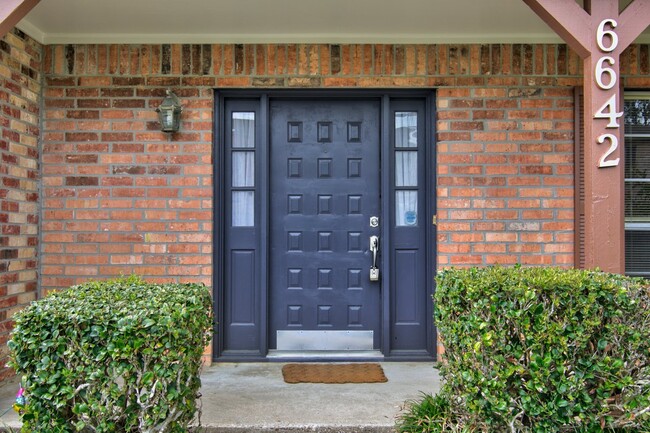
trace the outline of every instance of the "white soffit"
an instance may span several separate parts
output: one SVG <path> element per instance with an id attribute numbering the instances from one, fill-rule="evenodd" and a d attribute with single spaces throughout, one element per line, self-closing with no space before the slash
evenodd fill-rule
<path id="1" fill-rule="evenodd" d="M 43 0 L 18 24 L 19 28 L 44 44 L 124 43 L 439 43 L 557 43 L 562 41 L 522 0 Z M 637 42 L 650 42 L 650 35 L 647 31 Z"/>

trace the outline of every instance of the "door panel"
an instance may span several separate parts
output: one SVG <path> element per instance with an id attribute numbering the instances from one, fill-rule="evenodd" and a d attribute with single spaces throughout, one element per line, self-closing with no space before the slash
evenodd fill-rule
<path id="1" fill-rule="evenodd" d="M 226 198 L 223 211 L 225 225 L 224 248 L 224 286 L 223 301 L 224 309 L 220 320 L 223 331 L 223 342 L 224 354 L 243 356 L 260 356 L 260 327 L 262 319 L 260 315 L 261 282 L 262 278 L 259 271 L 263 258 L 259 248 L 260 226 L 259 205 L 260 181 L 256 168 L 260 159 L 260 141 L 259 102 L 252 100 L 231 100 L 225 106 L 224 130 L 231 132 L 224 137 L 224 177 L 223 182 Z"/>
<path id="2" fill-rule="evenodd" d="M 391 195 L 394 199 L 391 223 L 391 242 L 392 248 L 390 262 L 392 277 L 390 302 L 391 306 L 391 338 L 390 347 L 392 356 L 416 355 L 427 352 L 429 334 L 427 324 L 429 320 L 431 300 L 427 282 L 427 234 L 428 213 L 426 207 L 426 139 L 425 104 L 423 100 L 391 100 L 391 136 L 390 145 L 392 162 Z"/>
<path id="3" fill-rule="evenodd" d="M 380 213 L 379 174 L 380 100 L 271 100 L 270 115 L 270 162 L 271 166 L 270 221 L 270 348 L 283 348 L 283 340 L 278 347 L 277 335 L 293 335 L 283 331 L 329 331 L 320 334 L 324 341 L 332 340 L 329 349 L 336 350 L 359 347 L 341 342 L 339 331 L 366 331 L 364 335 L 372 335 L 370 348 L 380 348 L 380 284 L 369 280 L 371 257 L 369 250 L 369 236 L 379 234 L 378 228 L 370 228 L 369 220 Z"/>

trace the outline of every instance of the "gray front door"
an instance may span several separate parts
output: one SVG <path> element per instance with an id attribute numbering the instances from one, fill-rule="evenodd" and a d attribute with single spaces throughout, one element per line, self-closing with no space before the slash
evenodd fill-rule
<path id="1" fill-rule="evenodd" d="M 376 99 L 333 100 L 329 99 L 279 99 L 270 101 L 270 293 L 269 348 L 280 350 L 379 350 L 381 342 L 381 294 L 379 282 L 370 281 L 369 273 L 373 257 L 369 248 L 370 237 L 379 234 L 379 227 L 371 227 L 370 218 L 380 215 L 380 101 Z"/>
<path id="2" fill-rule="evenodd" d="M 313 356 L 320 357 L 322 351 L 344 352 L 344 357 L 382 357 L 393 360 L 427 360 L 435 356 L 432 295 L 436 259 L 434 101 L 432 94 L 419 92 L 277 91 L 235 91 L 219 93 L 215 108 L 222 122 L 215 125 L 215 310 L 216 316 L 215 359 L 231 361 Z M 379 237 L 378 279 L 369 278 L 373 259 L 369 239 Z"/>

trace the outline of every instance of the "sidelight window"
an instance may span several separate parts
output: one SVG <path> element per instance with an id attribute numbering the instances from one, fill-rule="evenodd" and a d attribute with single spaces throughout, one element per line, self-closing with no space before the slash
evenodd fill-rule
<path id="1" fill-rule="evenodd" d="M 233 112 L 231 121 L 232 129 L 231 141 L 232 145 L 231 161 L 232 207 L 232 225 L 236 227 L 247 227 L 254 226 L 255 182 L 255 112 Z"/>
<path id="2" fill-rule="evenodd" d="M 395 218 L 397 226 L 417 226 L 418 194 L 417 190 L 418 184 L 418 112 L 401 112 L 397 111 L 395 115 L 395 177 L 394 181 L 395 191 Z"/>

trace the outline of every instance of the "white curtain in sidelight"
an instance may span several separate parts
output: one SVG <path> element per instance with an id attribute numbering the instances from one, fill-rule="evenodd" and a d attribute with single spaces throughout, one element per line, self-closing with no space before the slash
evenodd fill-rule
<path id="1" fill-rule="evenodd" d="M 418 146 L 417 137 L 417 112 L 395 112 L 395 148 L 414 148 Z"/>
<path id="2" fill-rule="evenodd" d="M 397 190 L 396 193 L 396 226 L 412 226 L 417 224 L 417 206 L 418 196 L 417 191 L 410 190 L 402 191 Z"/>
<path id="3" fill-rule="evenodd" d="M 254 226 L 255 220 L 255 177 L 255 152 L 251 151 L 255 148 L 255 112 L 232 112 L 232 149 L 252 149 L 248 151 L 233 150 L 231 154 L 232 188 L 237 190 L 232 190 L 232 225 L 236 227 L 249 227 Z M 246 187 L 249 190 L 241 190 Z"/>
<path id="4" fill-rule="evenodd" d="M 232 191 L 232 225 L 236 227 L 247 227 L 254 226 L 254 191 Z"/>
<path id="5" fill-rule="evenodd" d="M 417 126 L 418 120 L 418 112 L 395 112 L 395 189 L 395 218 L 397 226 L 412 226 L 417 224 L 418 192 L 412 188 L 418 188 L 418 130 Z M 400 188 L 411 188 L 406 191 Z"/>
<path id="6" fill-rule="evenodd" d="M 232 152 L 232 187 L 254 187 L 255 168 L 254 167 L 255 159 L 254 152 Z"/>
<path id="7" fill-rule="evenodd" d="M 395 171 L 396 176 L 395 183 L 395 187 L 417 187 L 417 152 L 411 151 L 407 152 L 403 151 L 396 152 Z"/>
<path id="8" fill-rule="evenodd" d="M 234 112 L 232 115 L 232 148 L 253 148 L 255 145 L 255 112 Z"/>

